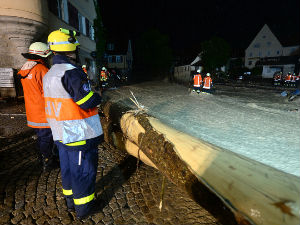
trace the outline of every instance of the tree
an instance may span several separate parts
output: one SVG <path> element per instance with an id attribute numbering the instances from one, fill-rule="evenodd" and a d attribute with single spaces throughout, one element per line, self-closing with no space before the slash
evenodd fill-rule
<path id="1" fill-rule="evenodd" d="M 105 30 L 102 21 L 101 12 L 100 14 L 100 9 L 98 1 L 94 0 L 94 4 L 96 12 L 96 17 L 94 20 L 95 39 L 96 43 L 96 67 L 99 69 L 102 63 L 101 62 L 105 49 L 106 41 L 105 34 Z"/>
<path id="2" fill-rule="evenodd" d="M 213 71 L 225 65 L 227 65 L 226 64 L 230 57 L 231 48 L 229 44 L 223 39 L 218 37 L 212 37 L 211 39 L 202 43 L 201 45 L 203 53 L 202 56 L 202 60 L 204 67 L 205 71 Z"/>
<path id="3" fill-rule="evenodd" d="M 167 35 L 161 34 L 158 30 L 152 29 L 144 33 L 143 33 L 137 42 L 137 48 L 136 50 L 137 58 L 136 62 L 142 67 L 146 69 L 147 71 L 152 72 L 165 72 L 169 70 L 172 63 L 172 51 L 169 45 L 169 39 Z"/>

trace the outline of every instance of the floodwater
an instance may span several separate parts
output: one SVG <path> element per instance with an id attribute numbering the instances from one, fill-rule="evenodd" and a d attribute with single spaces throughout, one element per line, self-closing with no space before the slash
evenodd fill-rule
<path id="1" fill-rule="evenodd" d="M 132 91 L 138 102 L 146 108 L 147 113 L 157 118 L 162 122 L 176 129 L 213 144 L 283 171 L 300 177 L 300 113 L 299 109 L 300 103 L 300 97 L 292 102 L 288 102 L 286 98 L 280 95 L 281 91 L 273 89 L 266 89 L 224 86 L 216 86 L 216 92 L 213 94 L 203 94 L 189 93 L 188 88 L 183 86 L 166 82 L 147 82 L 145 83 L 122 87 L 115 90 L 107 91 L 106 95 L 112 98 L 125 102 L 132 107 L 137 108 L 129 99 Z"/>

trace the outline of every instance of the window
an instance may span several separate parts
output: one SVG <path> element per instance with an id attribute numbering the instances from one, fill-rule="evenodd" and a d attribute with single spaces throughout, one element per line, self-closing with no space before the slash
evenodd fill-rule
<path id="1" fill-rule="evenodd" d="M 253 53 L 251 51 L 249 54 L 249 57 L 252 57 L 253 55 Z"/>
<path id="2" fill-rule="evenodd" d="M 269 40 L 267 43 L 267 46 L 271 46 L 271 42 Z"/>
<path id="3" fill-rule="evenodd" d="M 264 39 L 267 37 L 264 35 L 261 37 Z"/>
<path id="4" fill-rule="evenodd" d="M 48 7 L 50 12 L 51 12 L 59 18 L 63 20 L 67 23 L 69 22 L 68 7 L 68 1 L 66 0 L 48 0 Z"/>
<path id="5" fill-rule="evenodd" d="M 83 16 L 79 13 L 78 14 L 79 27 L 79 31 L 83 34 L 86 35 L 86 26 L 85 17 Z"/>
<path id="6" fill-rule="evenodd" d="M 263 53 L 259 52 L 259 56 L 263 55 L 261 54 Z"/>
<path id="7" fill-rule="evenodd" d="M 270 51 L 269 52 L 268 50 L 267 55 L 270 56 Z"/>
<path id="8" fill-rule="evenodd" d="M 116 63 L 122 63 L 123 61 L 123 57 L 121 56 L 116 56 Z"/>
<path id="9" fill-rule="evenodd" d="M 90 30 L 89 37 L 93 40 L 95 40 L 95 33 L 94 28 L 92 24 L 91 23 L 89 28 Z"/>
<path id="10" fill-rule="evenodd" d="M 108 56 L 108 63 L 112 63 L 112 56 Z"/>
<path id="11" fill-rule="evenodd" d="M 279 49 L 277 52 L 277 55 L 281 54 L 280 53 Z"/>
<path id="12" fill-rule="evenodd" d="M 255 45 L 254 43 L 254 48 L 260 48 L 260 43 L 256 43 Z"/>
<path id="13" fill-rule="evenodd" d="M 90 24 L 88 19 L 86 17 L 85 20 L 86 34 L 89 38 L 90 36 Z"/>
<path id="14" fill-rule="evenodd" d="M 250 61 L 249 60 L 248 65 L 252 65 L 252 61 Z"/>
<path id="15" fill-rule="evenodd" d="M 62 19 L 67 23 L 69 23 L 69 19 L 68 8 L 68 1 L 66 0 L 62 0 Z"/>
<path id="16" fill-rule="evenodd" d="M 112 56 L 112 63 L 115 63 L 116 61 L 116 56 Z"/>
<path id="17" fill-rule="evenodd" d="M 113 51 L 114 49 L 114 44 L 112 43 L 108 43 L 107 46 L 107 50 Z"/>
<path id="18" fill-rule="evenodd" d="M 79 29 L 78 11 L 72 4 L 71 5 L 69 1 L 68 3 L 68 7 L 69 23 L 70 25 L 77 29 Z"/>
<path id="19" fill-rule="evenodd" d="M 48 8 L 50 12 L 51 12 L 58 17 L 60 17 L 61 9 L 61 5 L 59 0 L 48 0 Z"/>

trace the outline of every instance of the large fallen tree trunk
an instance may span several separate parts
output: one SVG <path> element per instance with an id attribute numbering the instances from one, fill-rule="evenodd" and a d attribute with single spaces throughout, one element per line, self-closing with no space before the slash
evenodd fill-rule
<path id="1" fill-rule="evenodd" d="M 104 107 L 105 116 L 102 120 L 105 136 L 105 140 L 139 158 L 147 164 L 156 168 L 172 182 L 189 193 L 195 200 L 219 219 L 221 223 L 228 225 L 237 223 L 242 224 L 273 225 L 299 225 L 300 217 L 300 179 L 293 175 L 285 173 L 247 158 L 241 156 L 185 134 L 163 124 L 158 120 L 146 114 L 136 113 L 119 103 L 107 102 Z"/>

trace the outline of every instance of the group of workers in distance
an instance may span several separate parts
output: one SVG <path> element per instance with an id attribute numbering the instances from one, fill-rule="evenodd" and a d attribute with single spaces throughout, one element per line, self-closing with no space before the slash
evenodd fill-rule
<path id="1" fill-rule="evenodd" d="M 288 72 L 284 77 L 282 72 L 279 72 L 275 74 L 273 78 L 274 80 L 274 86 L 294 87 L 298 87 L 299 86 L 300 78 L 300 74 L 296 75 L 295 73 Z"/>
<path id="2" fill-rule="evenodd" d="M 104 65 L 101 70 L 99 80 L 100 78 L 100 86 L 101 92 L 102 92 L 109 88 L 116 88 L 127 83 L 127 76 L 123 74 L 124 75 L 122 75 L 118 73 L 120 72 L 115 69 L 110 69 L 110 73 L 108 70 Z"/>
<path id="3" fill-rule="evenodd" d="M 193 92 L 197 92 L 199 95 L 201 92 L 206 93 L 212 93 L 212 89 L 213 85 L 212 79 L 210 75 L 210 73 L 206 73 L 206 75 L 202 80 L 201 69 L 198 69 L 196 74 L 193 77 L 194 84 L 193 87 Z"/>
<path id="4" fill-rule="evenodd" d="M 98 144 L 103 141 L 103 133 L 97 108 L 101 101 L 101 96 L 97 93 L 92 91 L 90 83 L 86 74 L 82 67 L 77 65 L 78 59 L 78 46 L 80 45 L 77 39 L 78 33 L 74 31 L 63 29 L 59 29 L 50 33 L 48 37 L 48 45 L 41 42 L 36 42 L 30 45 L 28 52 L 22 54 L 27 60 L 18 73 L 23 86 L 27 121 L 28 126 L 34 128 L 38 137 L 38 143 L 44 170 L 50 169 L 54 168 L 55 156 L 53 151 L 54 145 L 58 148 L 62 183 L 62 191 L 66 200 L 67 209 L 71 211 L 76 211 L 76 215 L 80 219 L 87 217 L 94 211 L 95 197 L 95 187 L 98 159 Z M 51 69 L 47 61 L 50 55 L 52 59 Z"/>

